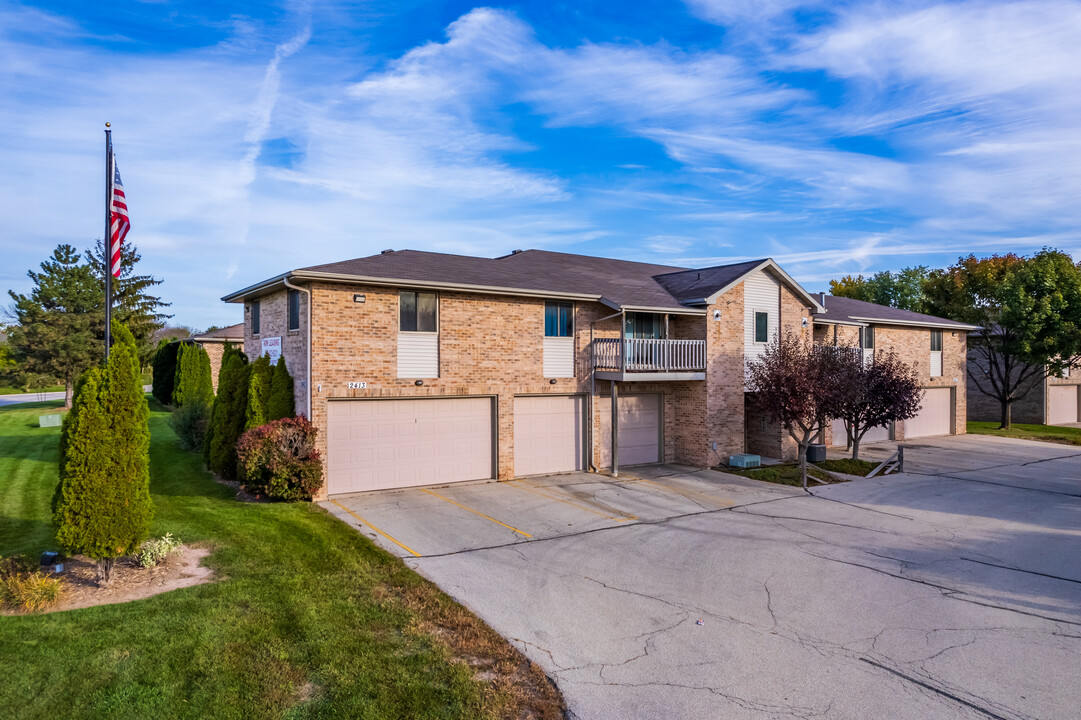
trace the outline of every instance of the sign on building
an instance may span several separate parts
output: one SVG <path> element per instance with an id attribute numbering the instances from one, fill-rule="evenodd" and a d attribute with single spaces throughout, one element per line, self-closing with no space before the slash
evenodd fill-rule
<path id="1" fill-rule="evenodd" d="M 261 343 L 261 355 L 269 355 L 271 365 L 275 365 L 281 356 L 281 345 L 282 337 L 278 337 L 262 338 Z"/>

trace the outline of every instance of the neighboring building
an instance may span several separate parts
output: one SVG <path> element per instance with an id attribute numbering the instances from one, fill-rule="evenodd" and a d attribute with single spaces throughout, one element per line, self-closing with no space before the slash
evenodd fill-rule
<path id="1" fill-rule="evenodd" d="M 744 419 L 756 411 L 745 389 L 745 365 L 781 330 L 812 338 L 812 312 L 823 318 L 828 311 L 770 259 L 697 270 L 534 250 L 492 259 L 403 250 L 287 272 L 226 296 L 223 300 L 245 304 L 244 343 L 249 358 L 278 347 L 295 379 L 296 407 L 316 425 L 327 471 L 325 492 L 331 495 L 376 489 L 611 467 L 615 438 L 617 466 L 661 461 L 712 467 L 733 454 L 772 448 Z M 956 377 L 954 356 L 964 357 L 964 333 L 951 341 L 944 366 Z M 963 383 L 954 402 L 965 402 Z"/>
<path id="2" fill-rule="evenodd" d="M 903 361 L 915 368 L 924 391 L 922 407 L 917 416 L 885 428 L 872 428 L 864 437 L 863 442 L 908 439 L 966 433 L 966 387 L 967 335 L 975 326 L 941 318 L 848 298 L 818 294 L 815 298 L 824 309 L 813 316 L 815 343 L 863 348 L 864 357 L 870 362 L 876 352 L 895 350 Z M 825 444 L 833 446 L 845 446 L 847 439 L 842 421 L 836 420 L 825 431 Z"/>
<path id="3" fill-rule="evenodd" d="M 240 347 L 244 347 L 244 322 L 210 331 L 179 340 L 179 342 L 193 342 L 205 350 L 210 358 L 212 382 L 214 392 L 217 393 L 218 376 L 224 351 L 225 342 L 228 342 Z"/>
<path id="4" fill-rule="evenodd" d="M 1081 368 L 1074 367 L 1065 369 L 1062 377 L 1048 377 L 1041 369 L 1019 391 L 1025 394 L 1022 398 L 1013 402 L 1011 408 L 1011 421 L 1016 423 L 1031 424 L 1060 425 L 1081 422 Z M 968 377 L 969 401 L 968 420 L 1000 422 L 1001 418 L 1001 404 L 996 398 L 982 393 L 973 378 Z M 969 371 L 980 376 L 980 383 L 990 389 L 985 361 L 973 350 L 969 355 Z M 1015 378 L 1020 374 L 1019 370 L 1013 374 Z"/>

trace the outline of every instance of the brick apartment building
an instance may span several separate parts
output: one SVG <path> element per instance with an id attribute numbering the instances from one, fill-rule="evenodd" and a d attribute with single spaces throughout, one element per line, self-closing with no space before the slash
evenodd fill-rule
<path id="1" fill-rule="evenodd" d="M 244 346 L 249 357 L 280 351 L 296 381 L 296 408 L 316 425 L 327 471 L 325 494 L 612 467 L 614 439 L 618 466 L 667 461 L 706 468 L 742 452 L 791 457 L 795 448 L 757 409 L 745 386 L 745 366 L 779 331 L 842 344 L 869 327 L 879 347 L 894 345 L 927 376 L 929 419 L 891 430 L 898 438 L 963 431 L 965 333 L 947 321 L 871 305 L 879 313 L 851 312 L 837 299 L 811 295 L 770 259 L 693 270 L 530 249 L 493 259 L 404 250 L 290 271 L 228 295 L 222 300 L 244 304 Z"/>

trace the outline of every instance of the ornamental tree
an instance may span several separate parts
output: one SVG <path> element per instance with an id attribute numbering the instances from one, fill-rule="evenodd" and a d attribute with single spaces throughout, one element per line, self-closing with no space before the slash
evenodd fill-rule
<path id="1" fill-rule="evenodd" d="M 141 383 L 139 355 L 134 338 L 124 325 L 113 321 L 112 334 L 116 340 L 105 368 L 91 367 L 80 376 L 71 411 L 63 421 L 59 452 L 59 480 L 53 501 L 53 517 L 57 543 L 68 554 L 83 554 L 97 561 L 99 583 L 109 584 L 116 557 L 130 553 L 148 537 L 154 507 L 149 492 L 149 450 L 148 409 Z"/>
<path id="2" fill-rule="evenodd" d="M 833 372 L 837 373 L 833 386 L 834 394 L 829 410 L 831 417 L 843 420 L 853 459 L 858 459 L 860 442 L 870 428 L 886 426 L 890 423 L 911 418 L 917 414 L 921 405 L 922 391 L 915 369 L 905 364 L 894 350 L 876 352 L 872 363 L 864 363 L 862 350 L 857 347 L 829 348 L 838 355 Z"/>
<path id="3" fill-rule="evenodd" d="M 180 349 L 177 356 L 176 378 L 174 384 L 173 400 L 175 405 L 179 406 L 196 403 L 208 406 L 213 398 L 212 374 L 209 356 L 203 348 L 192 343 L 180 343 Z"/>
<path id="4" fill-rule="evenodd" d="M 246 416 L 245 431 L 261 426 L 270 420 L 269 408 L 273 371 L 268 355 L 264 354 L 251 363 Z"/>
<path id="5" fill-rule="evenodd" d="M 274 367 L 268 404 L 268 417 L 271 421 L 295 416 L 294 381 L 286 366 L 285 359 L 281 356 Z"/>
<path id="6" fill-rule="evenodd" d="M 157 350 L 152 361 L 152 393 L 159 402 L 167 405 L 172 402 L 176 371 L 176 362 L 179 350 L 179 344 L 172 342 L 170 338 L 163 338 L 159 341 Z"/>
<path id="7" fill-rule="evenodd" d="M 969 337 L 969 349 L 974 362 L 968 363 L 968 375 L 979 392 L 996 399 L 1001 405 L 1000 427 L 1010 428 L 1012 403 L 1024 398 L 1046 378 L 1061 375 L 1065 368 L 1081 363 L 1081 268 L 1068 254 L 1045 248 L 1029 258 L 1009 254 L 980 258 L 970 255 L 949 268 L 932 273 L 926 287 L 928 310 L 934 314 L 979 326 Z"/>
<path id="8" fill-rule="evenodd" d="M 786 430 L 799 446 L 799 458 L 803 488 L 807 488 L 807 448 L 833 411 L 836 396 L 834 388 L 840 378 L 838 354 L 826 347 L 815 345 L 788 331 L 769 343 L 762 355 L 750 362 L 747 369 L 747 384 L 764 410 Z"/>
<path id="9" fill-rule="evenodd" d="M 218 393 L 213 404 L 210 420 L 204 443 L 204 460 L 210 469 L 227 479 L 235 479 L 237 472 L 236 442 L 245 429 L 248 400 L 249 376 L 250 370 L 245 353 L 226 342 L 219 376 Z"/>

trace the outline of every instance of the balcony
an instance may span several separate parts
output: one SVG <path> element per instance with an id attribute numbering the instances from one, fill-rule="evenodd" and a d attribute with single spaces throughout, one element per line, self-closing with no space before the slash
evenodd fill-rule
<path id="1" fill-rule="evenodd" d="M 662 381 L 705 380 L 706 345 L 704 340 L 627 339 L 604 338 L 593 340 L 592 362 L 596 377 L 603 380 L 624 381 Z"/>

